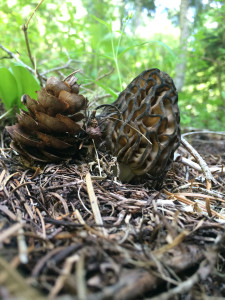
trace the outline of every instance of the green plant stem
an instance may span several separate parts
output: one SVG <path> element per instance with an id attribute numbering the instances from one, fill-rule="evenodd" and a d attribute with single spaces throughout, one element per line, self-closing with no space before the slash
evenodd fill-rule
<path id="1" fill-rule="evenodd" d="M 114 59 L 116 67 L 116 68 L 118 75 L 120 87 L 120 93 L 122 90 L 122 84 L 121 75 L 118 62 L 118 55 L 119 49 L 121 42 L 124 32 L 126 26 L 126 22 L 127 20 L 123 23 L 121 33 L 119 39 L 116 50 L 116 54 L 115 52 L 113 38 L 112 26 L 111 28 L 112 46 Z"/>
<path id="2" fill-rule="evenodd" d="M 118 63 L 118 48 L 120 41 L 119 41 L 116 52 L 115 50 L 113 38 L 112 21 L 111 23 L 110 21 L 111 25 L 110 23 L 111 27 L 110 25 L 111 41 L 112 49 L 114 62 L 115 62 L 116 69 L 118 76 L 120 88 L 120 91 L 122 91 L 122 83 L 121 76 Z"/>
<path id="3" fill-rule="evenodd" d="M 126 22 L 127 21 L 123 22 L 122 28 L 120 36 L 117 47 L 116 56 L 117 57 L 118 57 L 118 53 L 121 42 L 124 32 L 126 26 Z"/>
<path id="4" fill-rule="evenodd" d="M 0 120 L 1 120 L 8 116 L 9 114 L 10 116 L 11 111 L 12 113 L 13 108 L 11 108 L 8 110 L 0 116 Z"/>
<path id="5" fill-rule="evenodd" d="M 113 32 L 111 28 L 111 40 L 113 55 L 114 60 L 118 76 L 119 79 L 120 91 L 122 91 L 122 83 L 121 76 L 119 68 L 117 55 L 118 51 L 116 53 L 115 51 L 113 39 Z"/>

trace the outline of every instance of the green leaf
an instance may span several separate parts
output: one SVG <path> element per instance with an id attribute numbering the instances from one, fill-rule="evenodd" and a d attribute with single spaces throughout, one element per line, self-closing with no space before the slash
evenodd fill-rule
<path id="1" fill-rule="evenodd" d="M 16 103 L 16 99 L 17 101 L 19 95 L 18 94 L 17 82 L 14 76 L 7 68 L 3 67 L 1 68 L 0 69 L 0 97 L 2 100 L 6 109 L 8 110 L 9 109 Z"/>
<path id="2" fill-rule="evenodd" d="M 111 96 L 115 99 L 117 99 L 118 95 L 114 90 L 107 86 L 106 86 L 98 81 L 97 81 L 90 77 L 86 75 L 82 74 L 80 74 L 84 77 L 90 80 L 103 89 L 111 95 L 113 95 Z"/>
<path id="3" fill-rule="evenodd" d="M 94 83 L 102 88 L 107 92 L 114 98 L 117 99 L 118 95 L 116 92 L 109 87 L 104 85 L 105 84 L 102 84 L 98 81 L 93 80 Z"/>
<path id="4" fill-rule="evenodd" d="M 162 46 L 175 58 L 176 56 L 174 52 L 168 45 L 161 41 L 155 40 L 157 41 L 152 41 L 149 43 L 155 43 Z"/>
<path id="5" fill-rule="evenodd" d="M 118 54 L 118 57 L 122 56 L 123 54 L 132 49 L 136 47 L 139 47 L 149 43 L 150 42 L 144 42 L 142 43 L 133 45 L 129 47 L 128 47 L 124 50 Z"/>
<path id="6" fill-rule="evenodd" d="M 131 49 L 135 48 L 136 47 L 144 46 L 144 45 L 153 43 L 163 46 L 174 58 L 176 57 L 174 53 L 171 49 L 170 47 L 169 47 L 164 43 L 160 41 L 151 41 L 149 42 L 145 42 L 131 46 L 125 49 L 125 50 L 118 54 L 118 57 L 122 55 Z"/>
<path id="7" fill-rule="evenodd" d="M 16 65 L 12 67 L 11 66 L 10 70 L 14 76 L 17 82 L 18 92 L 20 97 L 24 94 L 26 94 L 30 96 L 32 98 L 37 99 L 37 96 L 36 91 L 40 90 L 41 87 L 40 86 L 37 81 L 34 77 L 25 67 L 17 65 Z"/>
<path id="8" fill-rule="evenodd" d="M 114 62 L 114 57 L 106 55 L 105 54 L 96 52 L 97 53 L 92 54 L 94 53 L 91 54 L 99 57 L 101 57 L 106 58 L 110 60 L 113 60 Z"/>
<path id="9" fill-rule="evenodd" d="M 110 30 L 112 30 L 112 26 L 113 25 L 109 24 L 103 20 L 93 15 L 92 16 L 93 18 L 100 23 L 104 25 Z"/>

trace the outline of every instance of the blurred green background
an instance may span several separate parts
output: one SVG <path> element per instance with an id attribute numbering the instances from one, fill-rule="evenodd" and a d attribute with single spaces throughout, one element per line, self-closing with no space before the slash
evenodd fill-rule
<path id="1" fill-rule="evenodd" d="M 32 55 L 34 59 L 35 66 L 43 76 L 55 75 L 61 77 L 66 76 L 77 69 L 81 69 L 78 82 L 82 84 L 82 92 L 94 104 L 113 102 L 118 93 L 127 86 L 133 78 L 140 74 L 143 70 L 156 67 L 168 73 L 174 80 L 179 92 L 179 102 L 182 127 L 189 127 L 202 128 L 221 131 L 225 129 L 225 21 L 225 10 L 224 1 L 196 0 L 176 0 L 172 1 L 154 0 L 101 0 L 77 0 L 51 1 L 45 0 L 38 9 L 29 24 L 28 33 Z M 21 29 L 39 2 L 34 1 L 20 0 L 5 0 L 0 2 L 0 18 L 1 44 L 15 54 L 20 61 L 34 69 L 28 56 L 23 32 Z M 20 106 L 20 95 L 24 93 L 32 94 L 38 87 L 38 81 L 24 69 L 0 47 L 0 97 L 3 101 L 6 110 L 15 105 Z M 63 67 L 67 63 L 67 68 L 49 72 L 52 68 Z"/>

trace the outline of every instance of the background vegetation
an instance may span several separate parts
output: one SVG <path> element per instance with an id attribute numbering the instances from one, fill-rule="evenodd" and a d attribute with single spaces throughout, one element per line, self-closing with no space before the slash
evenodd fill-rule
<path id="1" fill-rule="evenodd" d="M 44 0 L 29 24 L 28 33 L 32 54 L 36 66 L 41 74 L 45 76 L 56 75 L 49 70 L 66 65 L 68 68 L 57 70 L 58 75 L 67 75 L 76 69 L 81 69 L 79 82 L 83 84 L 83 92 L 88 95 L 89 100 L 101 99 L 104 103 L 113 101 L 118 93 L 135 77 L 145 69 L 156 67 L 170 74 L 176 81 L 180 72 L 184 74 L 184 81 L 179 88 L 179 101 L 182 127 L 190 127 L 205 128 L 215 130 L 225 130 L 225 85 L 224 81 L 225 73 L 225 7 L 222 1 L 198 0 L 193 1 L 181 0 L 181 4 L 186 3 L 186 12 L 185 17 L 181 13 L 180 1 L 170 1 L 175 3 L 175 7 L 166 6 L 165 1 L 153 0 L 101 0 L 86 0 L 80 1 L 66 0 L 62 1 L 54 0 Z M 15 54 L 18 59 L 28 66 L 33 67 L 28 56 L 23 32 L 20 27 L 25 24 L 39 2 L 24 0 L 5 0 L 0 3 L 0 20 L 1 44 Z M 0 95 L 7 110 L 14 104 L 20 105 L 20 95 L 37 88 L 38 81 L 32 80 L 22 68 L 17 68 L 18 62 L 0 48 Z M 185 40 L 179 39 L 183 29 L 182 25 L 188 30 L 188 36 Z M 6 80 L 11 83 L 7 88 Z M 10 98 L 7 89 L 11 91 Z M 178 65 L 182 65 L 179 71 Z"/>

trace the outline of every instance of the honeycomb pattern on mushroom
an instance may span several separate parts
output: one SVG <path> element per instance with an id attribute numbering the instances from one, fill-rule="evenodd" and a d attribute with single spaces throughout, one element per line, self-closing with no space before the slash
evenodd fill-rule
<path id="1" fill-rule="evenodd" d="M 108 148 L 115 157 L 116 155 L 120 168 L 120 179 L 125 182 L 132 180 L 135 176 L 139 176 L 148 173 L 152 179 L 158 179 L 163 177 L 169 168 L 173 159 L 173 155 L 180 143 L 180 116 L 178 106 L 178 95 L 173 81 L 169 75 L 155 68 L 143 72 L 130 83 L 125 90 L 121 93 L 116 101 L 112 105 L 116 107 L 105 107 L 103 114 L 104 117 L 101 125 L 101 129 L 105 136 Z"/>

